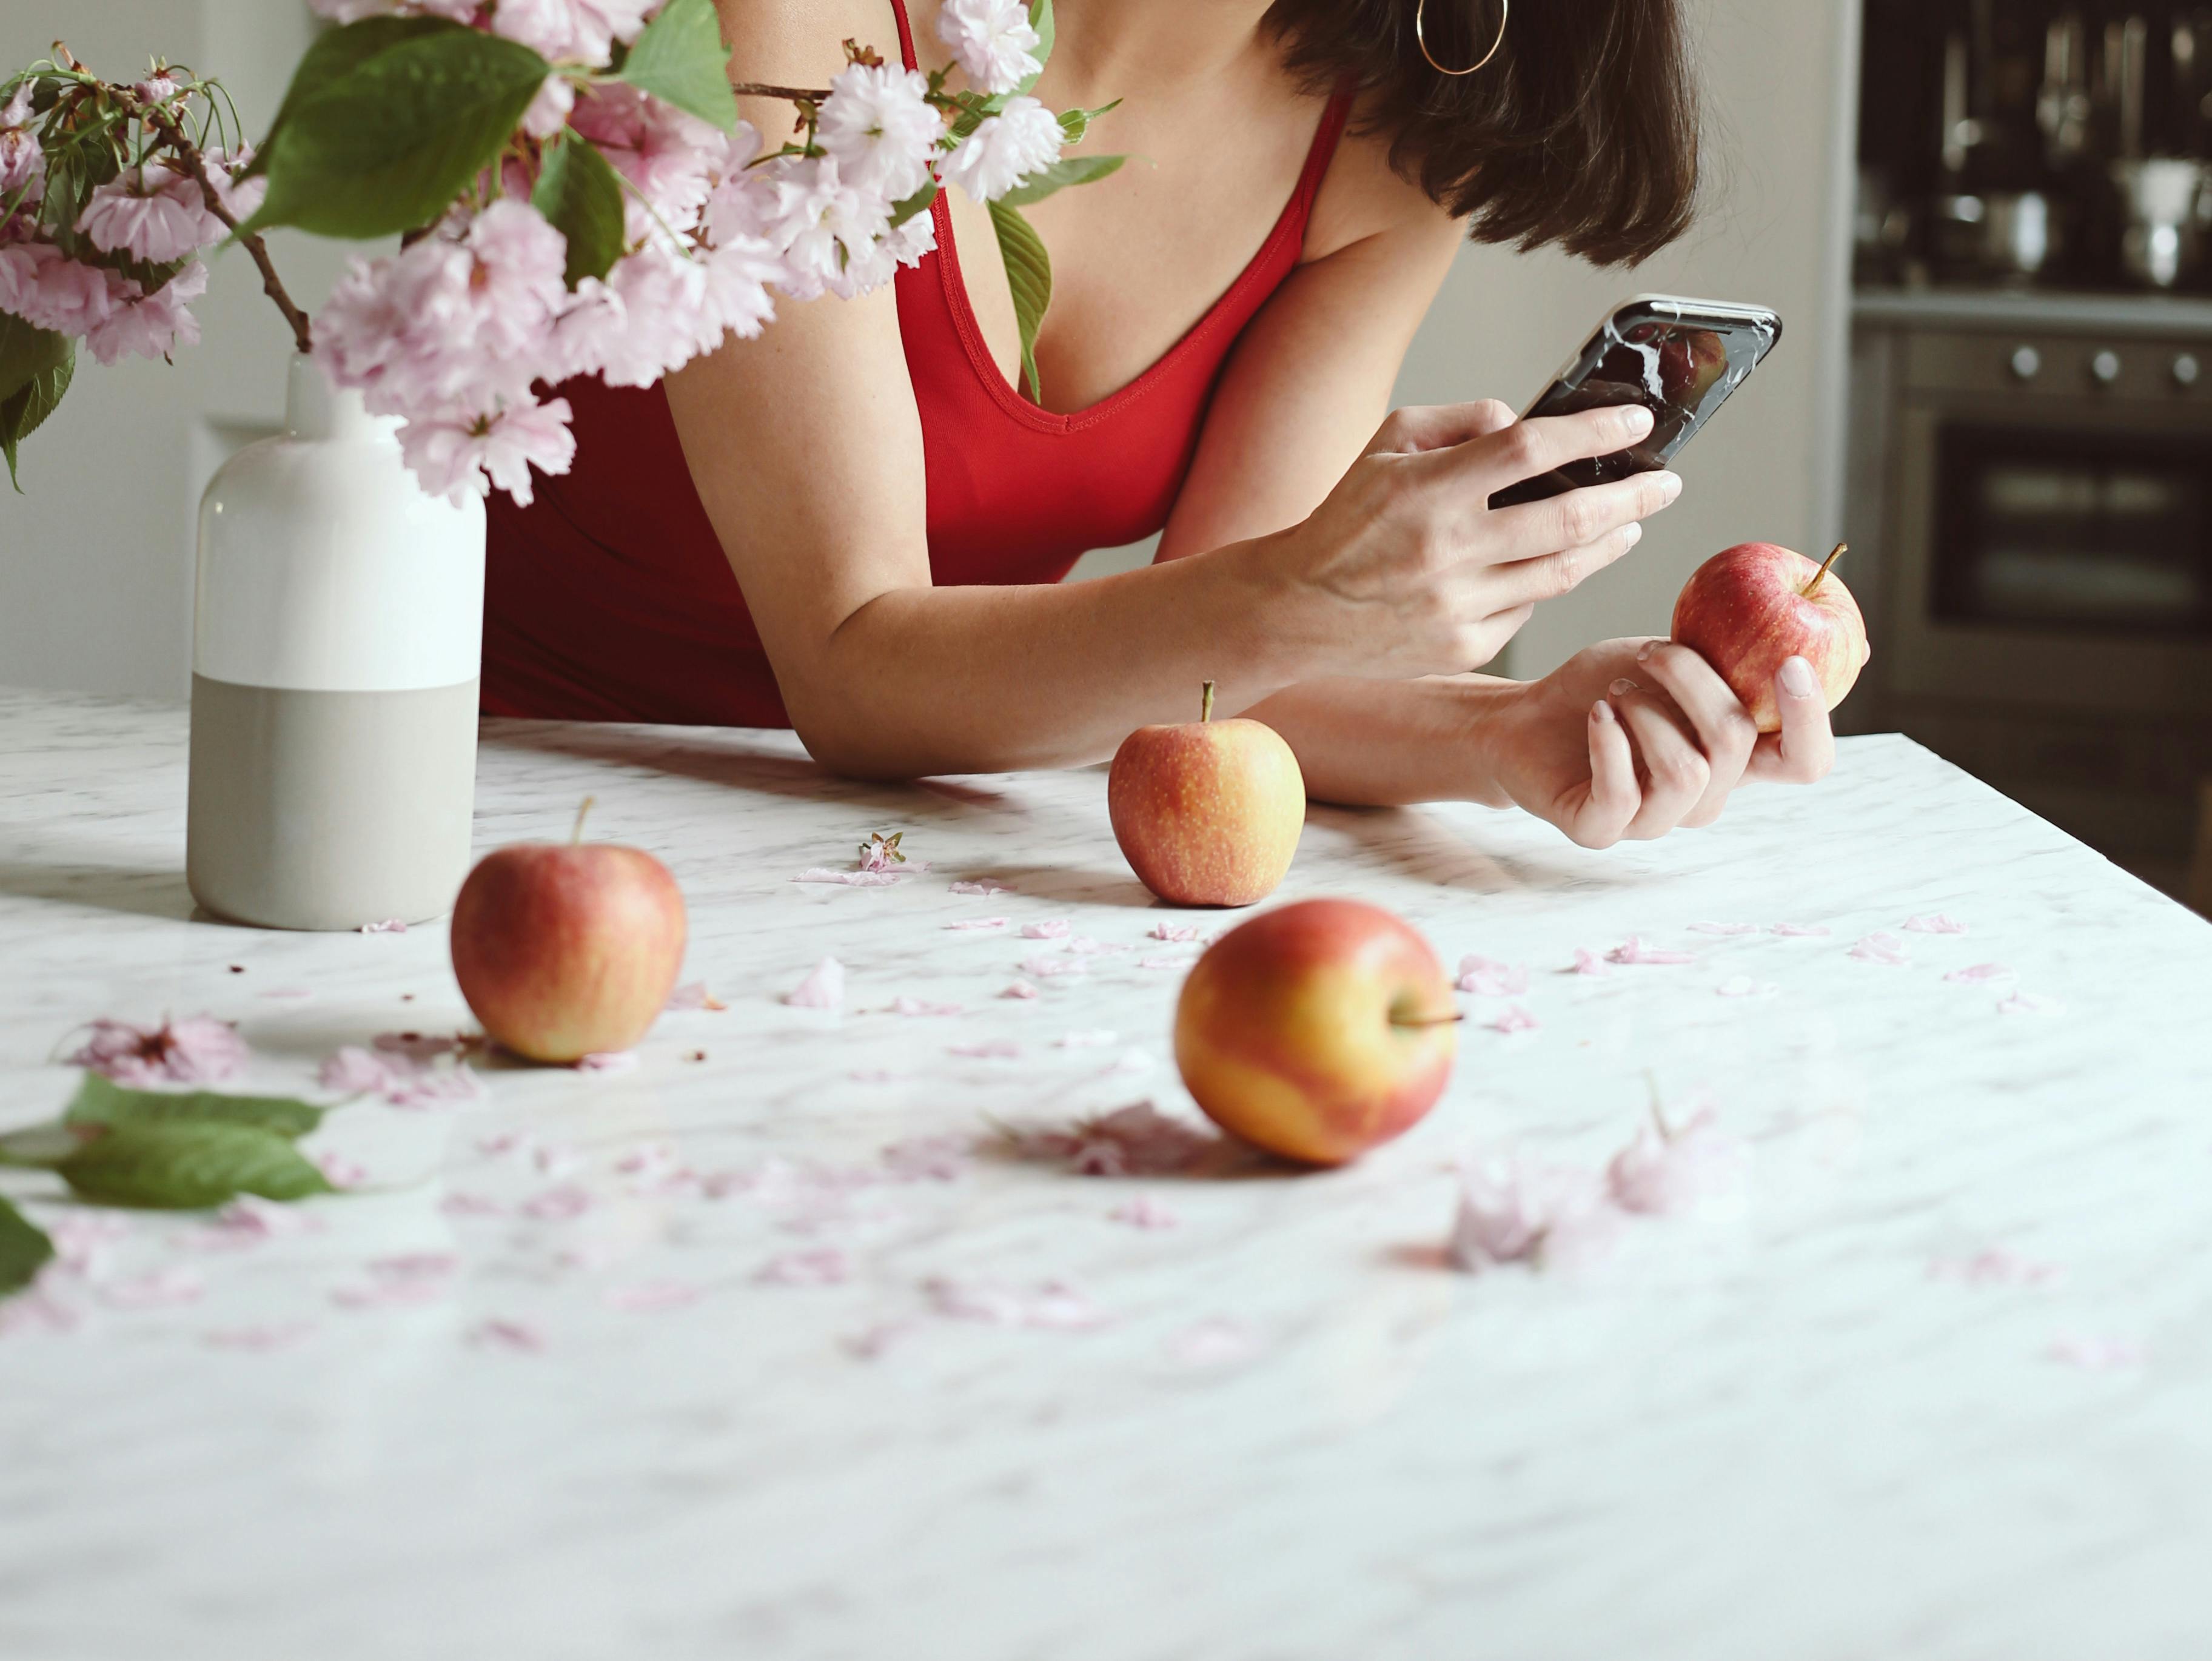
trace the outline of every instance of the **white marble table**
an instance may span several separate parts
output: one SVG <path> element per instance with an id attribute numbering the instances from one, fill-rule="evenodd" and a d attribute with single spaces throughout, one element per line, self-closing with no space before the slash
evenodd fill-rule
<path id="1" fill-rule="evenodd" d="M 1826 789 L 1746 798 L 1717 830 L 1595 856 L 1522 819 L 1470 810 L 1316 814 L 1285 895 L 1357 894 L 1412 918 L 1442 951 L 1529 964 L 1534 1032 L 1490 1031 L 1504 1001 L 1478 998 L 1445 1102 L 1416 1133 L 1343 1173 L 1123 1181 L 985 1158 L 897 1179 L 883 1147 L 1151 1100 L 1188 1113 L 1164 1043 L 1181 962 L 1111 844 L 1099 773 L 963 780 L 905 790 L 827 782 L 785 735 L 495 724 L 483 757 L 479 843 L 561 833 L 587 790 L 597 830 L 661 854 L 692 904 L 690 974 L 729 1006 L 667 1015 L 630 1072 L 488 1071 L 483 1100 L 445 1113 L 349 1104 L 318 1137 L 378 1190 L 312 1202 L 310 1230 L 219 1252 L 198 1220 L 137 1215 L 84 1273 L 50 1281 L 67 1329 L 19 1320 L 0 1339 L 0 1652 L 11 1661 L 695 1658 L 1109 1658 L 2203 1657 L 2212 1640 L 2212 928 L 1904 740 L 1854 739 Z M 0 694 L 0 1129 L 46 1117 L 73 1086 L 50 1056 L 80 1020 L 209 1011 L 243 1024 L 259 1086 L 302 1089 L 337 1045 L 463 1021 L 439 928 L 383 937 L 260 934 L 194 919 L 182 879 L 184 725 L 179 711 Z M 1608 1260 L 1572 1275 L 1442 1268 L 1456 1156 L 1492 1144 L 1595 1165 L 1634 1128 L 1650 1068 L 1678 1105 L 1707 1096 L 1757 1157 L 1735 1216 L 1636 1222 Z M 926 1282 L 1079 1290 L 1099 1323 L 1004 1327 L 939 1313 Z M 793 883 L 891 828 L 933 870 L 878 891 Z M 1001 989 L 1066 944 L 948 926 L 1061 918 L 1108 949 L 1020 1001 Z M 382 1259 L 453 1256 L 429 1301 L 360 1304 Z M 1557 971 L 1635 933 L 1698 960 L 1584 977 Z M 852 970 L 842 1017 L 778 1001 L 825 952 Z M 1969 934 L 1903 934 L 1907 964 L 1853 958 L 1854 940 L 1942 911 Z M 764 1264 L 842 1252 L 843 1284 L 764 1284 Z M 50 1226 L 70 1214 L 42 1174 L 9 1171 L 0 1186 Z M 1825 926 L 1826 937 L 1693 933 L 1698 922 Z M 1144 1230 L 1111 1214 L 1142 1197 L 1180 1220 Z M 884 1013 L 898 997 L 964 1005 L 958 1016 Z M 1988 962 L 2015 978 L 1960 984 L 1946 974 Z M 1014 892 L 962 897 L 950 883 L 988 876 Z"/>

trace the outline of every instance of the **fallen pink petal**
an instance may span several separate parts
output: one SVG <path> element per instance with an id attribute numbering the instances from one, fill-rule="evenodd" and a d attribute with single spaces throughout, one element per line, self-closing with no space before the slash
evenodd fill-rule
<path id="1" fill-rule="evenodd" d="M 759 1283 L 794 1287 L 823 1287 L 845 1284 L 852 1279 L 853 1265 L 848 1254 L 841 1249 L 831 1247 L 784 1254 L 767 1261 L 754 1276 Z"/>
<path id="2" fill-rule="evenodd" d="M 1070 925 L 1063 919 L 1048 919 L 1023 925 L 1019 932 L 1023 939 L 1046 940 L 1066 939 L 1070 933 Z"/>
<path id="3" fill-rule="evenodd" d="M 1460 991 L 1480 996 L 1516 996 L 1526 993 L 1529 984 L 1529 972 L 1525 965 L 1511 965 L 1474 954 L 1462 958 L 1455 985 Z"/>
<path id="4" fill-rule="evenodd" d="M 1010 1127 L 1001 1134 L 1005 1144 L 1016 1159 L 1063 1162 L 1076 1174 L 1100 1177 L 1169 1175 L 1187 1170 L 1222 1146 L 1218 1135 L 1160 1113 L 1152 1103 L 1145 1101 L 1064 1127 Z"/>
<path id="5" fill-rule="evenodd" d="M 621 1174 L 641 1177 L 657 1177 L 673 1174 L 681 1169 L 681 1157 L 672 1143 L 655 1141 L 641 1145 L 623 1154 L 616 1161 L 615 1169 Z"/>
<path id="6" fill-rule="evenodd" d="M 1940 935 L 1964 935 L 1969 933 L 1967 924 L 1946 914 L 1938 913 L 1915 916 L 1908 919 L 1903 926 L 1907 932 Z"/>
<path id="7" fill-rule="evenodd" d="M 846 989 L 846 969 L 834 956 L 822 958 L 783 1001 L 791 1007 L 832 1011 L 841 1009 Z"/>
<path id="8" fill-rule="evenodd" d="M 1695 959 L 1692 953 L 1651 946 L 1639 936 L 1631 935 L 1622 945 L 1606 953 L 1606 960 L 1611 964 L 1625 965 L 1678 965 L 1693 963 Z"/>
<path id="9" fill-rule="evenodd" d="M 1109 1220 L 1142 1230 L 1164 1230 L 1179 1226 L 1182 1218 L 1171 1208 L 1151 1196 L 1140 1196 L 1115 1208 L 1107 1214 Z"/>
<path id="10" fill-rule="evenodd" d="M 922 1018 L 941 1018 L 956 1016 L 963 1013 L 963 1006 L 956 1002 L 936 1002 L 902 995 L 895 999 L 889 1007 L 889 1013 L 908 1017 Z"/>
<path id="11" fill-rule="evenodd" d="M 1158 941 L 1182 943 L 1195 942 L 1201 937 L 1199 927 L 1164 923 L 1155 924 L 1146 937 Z"/>
<path id="12" fill-rule="evenodd" d="M 923 1293 L 935 1312 L 951 1318 L 1003 1326 L 1085 1331 L 1103 1324 L 1105 1318 L 1086 1295 L 1063 1282 L 1048 1281 L 1030 1292 L 987 1283 L 935 1278 L 923 1283 Z"/>
<path id="13" fill-rule="evenodd" d="M 466 1191 L 449 1193 L 440 1202 L 440 1210 L 448 1217 L 491 1217 L 507 1215 L 509 1208 L 501 1202 L 489 1196 Z"/>
<path id="14" fill-rule="evenodd" d="M 546 1338 L 541 1329 L 528 1322 L 507 1318 L 490 1318 L 480 1322 L 469 1331 L 469 1341 L 477 1346 L 524 1353 L 541 1353 L 546 1348 Z"/>
<path id="15" fill-rule="evenodd" d="M 574 1184 L 568 1184 L 544 1190 L 525 1202 L 520 1208 L 523 1215 L 539 1220 L 567 1220 L 580 1216 L 592 1208 L 595 1200 L 589 1191 Z"/>
<path id="16" fill-rule="evenodd" d="M 1015 891 L 1006 885 L 989 879 L 968 880 L 957 880 L 950 885 L 949 892 L 954 895 L 973 897 L 984 897 Z"/>
<path id="17" fill-rule="evenodd" d="M 311 1161 L 334 1188 L 343 1189 L 356 1189 L 365 1184 L 370 1175 L 366 1166 L 347 1156 L 333 1152 L 324 1152 L 311 1155 Z"/>
<path id="18" fill-rule="evenodd" d="M 245 1069 L 250 1052 L 234 1025 L 204 1015 L 149 1027 L 104 1017 L 92 1021 L 85 1043 L 66 1057 L 68 1064 L 82 1067 L 131 1087 L 176 1084 L 218 1083 L 234 1077 Z"/>
<path id="19" fill-rule="evenodd" d="M 1756 981 L 1747 976 L 1735 976 L 1715 987 L 1716 994 L 1721 997 L 1734 999 L 1762 997 L 1773 995 L 1778 989 L 1772 983 Z"/>
<path id="20" fill-rule="evenodd" d="M 577 1059 L 571 1066 L 574 1071 L 589 1074 L 602 1074 L 627 1072 L 639 1066 L 639 1057 L 632 1051 L 589 1053 Z"/>
<path id="21" fill-rule="evenodd" d="M 2012 978 L 2014 972 L 2004 965 L 1993 963 L 1984 963 L 1951 971 L 1943 977 L 1947 983 L 1966 984 L 1981 984 Z"/>
<path id="22" fill-rule="evenodd" d="M 1707 921 L 1689 924 L 1689 931 L 1711 936 L 1729 937 L 1755 934 L 1760 932 L 1760 926 L 1754 923 L 1736 923 Z"/>
<path id="23" fill-rule="evenodd" d="M 1832 930 L 1823 926 L 1803 926 L 1789 923 L 1779 923 L 1773 926 L 1770 932 L 1774 935 L 1785 938 L 1826 938 L 1832 935 Z"/>
<path id="24" fill-rule="evenodd" d="M 1535 1031 L 1541 1025 L 1537 1018 L 1522 1006 L 1513 1005 L 1486 1025 L 1492 1030 L 1503 1033 L 1510 1034 Z"/>
<path id="25" fill-rule="evenodd" d="M 1183 970 L 1191 965 L 1188 959 L 1154 955 L 1143 957 L 1136 959 L 1136 967 L 1150 970 Z"/>
<path id="26" fill-rule="evenodd" d="M 1006 987 L 1000 995 L 1001 998 L 1019 1001 L 1034 1001 L 1041 995 L 1039 988 L 1026 981 L 1016 981 Z"/>
<path id="27" fill-rule="evenodd" d="M 1586 948 L 1576 948 L 1574 964 L 1569 972 L 1583 977 L 1601 977 L 1609 974 L 1610 970 L 1603 958 L 1599 953 Z"/>
<path id="28" fill-rule="evenodd" d="M 694 1011 L 723 1012 L 728 1006 L 713 995 L 702 980 L 681 984 L 672 992 L 665 1006 L 667 1011 L 674 1013 Z"/>
<path id="29" fill-rule="evenodd" d="M 82 1276 L 89 1276 L 100 1268 L 108 1247 L 130 1237 L 132 1229 L 121 1219 L 95 1212 L 74 1212 L 63 1214 L 45 1227 L 55 1252 L 53 1265 L 66 1272 Z"/>
<path id="30" fill-rule="evenodd" d="M 1509 1263 L 1526 1263 L 1544 1268 L 1571 1268 L 1595 1259 L 1611 1248 L 1621 1220 L 1595 1177 L 1583 1170 L 1493 1155 L 1471 1163 L 1462 1170 L 1458 1202 L 1445 1250 L 1454 1266 L 1468 1274 Z"/>
<path id="31" fill-rule="evenodd" d="M 1009 926 L 1009 919 L 1003 917 L 990 917 L 975 920 L 956 921 L 944 925 L 947 930 L 959 932 L 1001 932 Z"/>
<path id="32" fill-rule="evenodd" d="M 970 1141 L 949 1135 L 909 1138 L 885 1146 L 880 1155 L 886 1171 L 897 1180 L 951 1182 L 967 1175 L 973 1164 Z"/>
<path id="33" fill-rule="evenodd" d="M 1641 1124 L 1630 1144 L 1616 1154 L 1607 1168 L 1607 1186 L 1612 1198 L 1623 1210 L 1656 1215 L 1678 1214 L 1735 1195 L 1741 1188 L 1751 1155 L 1748 1144 L 1719 1132 L 1714 1111 L 1705 1108 L 1677 1129 L 1652 1120 Z"/>
<path id="34" fill-rule="evenodd" d="M 77 1311 L 52 1296 L 43 1288 L 44 1275 L 38 1283 L 0 1302 L 0 1337 L 32 1333 L 59 1334 L 73 1331 L 82 1322 Z"/>
<path id="35" fill-rule="evenodd" d="M 1023 974 L 1040 979 L 1046 979 L 1087 973 L 1087 960 L 1079 957 L 1046 958 L 1034 957 L 1023 960 L 1018 966 Z"/>
<path id="36" fill-rule="evenodd" d="M 361 925 L 357 932 L 365 934 L 403 934 L 408 932 L 408 923 L 396 917 L 385 920 Z"/>
<path id="37" fill-rule="evenodd" d="M 2008 1015 L 2034 1014 L 2048 1016 L 2063 1013 L 2066 1007 L 2062 1001 L 2043 995 L 2029 992 L 2015 992 L 1997 1005 L 1999 1013 Z"/>
<path id="38" fill-rule="evenodd" d="M 791 879 L 795 883 L 868 888 L 881 888 L 898 885 L 908 873 L 906 870 L 896 869 L 889 871 L 838 870 L 814 867 Z"/>
<path id="39" fill-rule="evenodd" d="M 1890 966 L 1905 966 L 1911 963 L 1910 954 L 1904 943 L 1893 934 L 1885 932 L 1878 932 L 1861 939 L 1850 948 L 1849 956 L 1857 960 Z"/>

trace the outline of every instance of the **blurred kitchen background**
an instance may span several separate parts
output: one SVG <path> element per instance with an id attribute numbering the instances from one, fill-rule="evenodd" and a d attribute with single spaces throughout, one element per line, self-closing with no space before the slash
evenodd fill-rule
<path id="1" fill-rule="evenodd" d="M 1397 389 L 1401 403 L 1530 398 L 1613 301 L 1644 291 L 1764 301 L 1787 320 L 1782 347 L 1680 460 L 1690 489 L 1632 557 L 1538 614 L 1500 667 L 1539 675 L 1594 638 L 1664 631 L 1680 583 L 1709 554 L 1741 540 L 1774 540 L 1816 555 L 1848 536 L 1844 572 L 1869 613 L 1875 657 L 1839 720 L 1846 731 L 1905 730 L 2149 879 L 2212 909 L 2212 826 L 2202 805 L 2212 768 L 2212 5 L 1979 0 L 1691 0 L 1710 84 L 1707 209 L 1694 234 L 1636 273 L 1596 272 L 1557 255 L 1468 247 L 1415 345 Z M 0 683 L 177 697 L 187 686 L 194 502 L 225 455 L 277 426 L 288 342 L 242 259 L 224 258 L 202 312 L 206 339 L 170 368 L 142 362 L 88 373 L 24 453 L 24 489 L 0 520 Z M 313 27 L 302 0 L 0 0 L 0 59 L 28 63 L 58 33 L 92 64 L 120 73 L 153 49 L 224 76 L 252 129 L 264 124 Z M 346 251 L 280 232 L 275 256 L 303 301 L 320 299 Z M 1081 574 L 1121 569 L 1149 555 L 1145 547 L 1094 554 Z"/>

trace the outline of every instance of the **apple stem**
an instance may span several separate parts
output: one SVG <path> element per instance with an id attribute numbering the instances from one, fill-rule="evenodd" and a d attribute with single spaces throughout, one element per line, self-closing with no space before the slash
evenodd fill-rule
<path id="1" fill-rule="evenodd" d="M 1450 1015 L 1415 1019 L 1391 1018 L 1389 1025 L 1401 1029 L 1413 1030 L 1427 1029 L 1463 1023 L 1467 1018 L 1462 1013 L 1455 1013 Z"/>
<path id="2" fill-rule="evenodd" d="M 1216 696 L 1216 683 L 1209 680 L 1204 683 L 1202 691 L 1201 724 L 1210 722 Z"/>
<path id="3" fill-rule="evenodd" d="M 586 818 L 595 802 L 595 797 L 588 794 L 581 801 L 572 830 L 571 846 L 580 845 L 582 833 Z"/>
<path id="4" fill-rule="evenodd" d="M 1849 543 L 1839 543 L 1827 557 L 1814 575 L 1801 592 L 1802 596 L 1809 598 L 1820 586 L 1836 561 L 1849 550 Z"/>

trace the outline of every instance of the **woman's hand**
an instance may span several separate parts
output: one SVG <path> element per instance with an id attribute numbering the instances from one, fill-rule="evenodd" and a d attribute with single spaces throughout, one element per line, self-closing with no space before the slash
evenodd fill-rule
<path id="1" fill-rule="evenodd" d="M 1302 524 L 1253 546 L 1277 605 L 1265 614 L 1270 632 L 1295 654 L 1294 678 L 1330 676 L 1396 679 L 1464 672 L 1490 661 L 1527 620 L 1535 603 L 1563 594 L 1629 551 L 1642 537 L 1641 520 L 1672 503 L 1682 485 L 1673 473 L 1647 474 L 1535 502 L 1492 510 L 1492 494 L 1571 461 L 1613 454 L 1648 437 L 1654 423 L 1649 410 L 1626 406 L 1522 422 L 1495 401 L 1395 411 L 1322 505 Z"/>
<path id="2" fill-rule="evenodd" d="M 1782 732 L 1763 736 L 1724 681 L 1697 652 L 1661 639 L 1602 642 L 1503 701 L 1485 723 L 1483 739 L 1492 776 L 1508 800 L 1552 823 L 1584 848 L 1605 848 L 1622 840 L 1652 840 L 1679 826 L 1702 827 L 1719 818 L 1732 789 L 1747 780 L 1810 783 L 1827 775 L 1835 751 L 1825 700 L 1808 664 L 1791 658 L 1776 677 Z"/>

